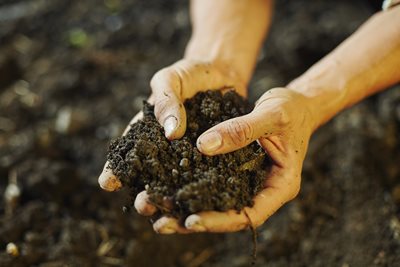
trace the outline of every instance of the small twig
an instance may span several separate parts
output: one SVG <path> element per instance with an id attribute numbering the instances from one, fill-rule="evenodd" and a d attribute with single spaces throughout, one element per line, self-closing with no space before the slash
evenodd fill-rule
<path id="1" fill-rule="evenodd" d="M 8 181 L 9 179 L 8 184 L 5 190 L 4 196 L 5 204 L 5 212 L 7 216 L 9 216 L 13 214 L 18 204 L 21 192 L 19 186 L 18 188 L 17 173 L 15 169 L 14 169 L 10 171 Z"/>
<path id="2" fill-rule="evenodd" d="M 113 249 L 117 242 L 117 240 L 115 239 L 110 239 L 112 240 L 102 241 L 100 244 L 97 250 L 97 255 L 101 257 L 106 255 Z"/>
<path id="3" fill-rule="evenodd" d="M 240 171 L 251 170 L 258 167 L 263 163 L 266 156 L 265 152 L 264 154 L 260 154 L 258 155 L 254 158 L 249 161 L 246 162 L 241 165 L 238 169 Z"/>
<path id="4" fill-rule="evenodd" d="M 251 265 L 255 265 L 256 261 L 257 253 L 257 232 L 255 227 L 254 226 L 250 217 L 246 211 L 245 209 L 243 210 L 249 222 L 249 227 L 252 233 L 253 248 L 252 253 L 252 260 Z"/>

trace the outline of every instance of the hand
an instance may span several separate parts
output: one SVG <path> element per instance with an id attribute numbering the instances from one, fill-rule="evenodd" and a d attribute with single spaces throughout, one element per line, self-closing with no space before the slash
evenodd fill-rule
<path id="1" fill-rule="evenodd" d="M 171 140 L 180 138 L 184 135 L 186 128 L 186 113 L 183 104 L 184 100 L 193 96 L 198 92 L 211 89 L 234 88 L 242 97 L 247 95 L 245 82 L 239 79 L 235 70 L 226 64 L 221 62 L 206 62 L 195 60 L 184 59 L 172 65 L 157 72 L 151 80 L 151 84 L 152 94 L 148 101 L 155 106 L 155 115 L 157 119 L 164 128 L 166 137 Z M 99 183 L 102 188 L 108 191 L 114 191 L 120 189 L 122 185 L 120 181 L 112 172 L 108 167 L 108 163 L 106 163 L 102 173 L 99 178 Z M 135 206 L 139 213 L 146 215 L 150 215 L 155 212 L 156 208 L 148 204 L 146 192 L 139 193 L 135 201 Z M 132 119 L 129 125 L 133 123 L 142 117 L 141 112 Z M 129 130 L 129 126 L 124 133 L 124 134 Z"/>
<path id="2" fill-rule="evenodd" d="M 197 147 L 203 154 L 212 155 L 231 152 L 243 147 L 256 140 L 265 150 L 273 161 L 272 169 L 265 181 L 264 189 L 254 197 L 254 207 L 246 207 L 239 214 L 234 210 L 224 212 L 208 211 L 188 216 L 185 221 L 184 227 L 179 224 L 177 220 L 171 217 L 163 217 L 154 223 L 153 228 L 160 233 L 169 233 L 212 232 L 231 232 L 240 230 L 249 226 L 256 227 L 262 224 L 285 203 L 291 200 L 298 194 L 300 187 L 302 164 L 305 157 L 310 136 L 315 127 L 311 112 L 308 107 L 308 98 L 297 92 L 284 88 L 276 88 L 268 91 L 259 99 L 253 111 L 246 115 L 223 122 L 209 129 L 198 138 Z"/>

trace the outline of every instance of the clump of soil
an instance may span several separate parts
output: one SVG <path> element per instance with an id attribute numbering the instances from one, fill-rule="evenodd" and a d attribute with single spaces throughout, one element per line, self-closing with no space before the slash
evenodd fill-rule
<path id="1" fill-rule="evenodd" d="M 108 159 L 111 169 L 121 180 L 124 185 L 130 187 L 134 196 L 141 191 L 145 190 L 149 193 L 151 201 L 163 212 L 172 214 L 176 216 L 185 216 L 192 213 L 209 210 L 225 211 L 229 209 L 241 210 L 244 206 L 252 206 L 252 199 L 262 188 L 270 163 L 269 159 L 261 147 L 255 142 L 246 147 L 231 153 L 214 156 L 206 156 L 200 153 L 196 147 L 196 140 L 204 131 L 221 122 L 248 113 L 251 108 L 247 101 L 233 91 L 223 94 L 219 91 L 209 91 L 199 93 L 184 103 L 187 114 L 187 130 L 182 139 L 170 141 L 165 137 L 163 128 L 156 120 L 152 106 L 147 103 L 144 104 L 144 118 L 136 123 L 132 124 L 129 132 L 124 136 L 112 141 L 109 148 Z"/>

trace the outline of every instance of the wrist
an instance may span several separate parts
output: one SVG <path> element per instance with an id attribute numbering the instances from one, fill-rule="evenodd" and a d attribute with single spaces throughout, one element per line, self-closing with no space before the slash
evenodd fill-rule
<path id="1" fill-rule="evenodd" d="M 350 78 L 345 71 L 342 71 L 342 64 L 338 61 L 333 53 L 332 53 L 313 66 L 305 73 L 288 84 L 287 87 L 304 95 L 308 99 L 311 110 L 315 119 L 315 129 L 324 124 L 342 110 L 351 105 L 351 100 L 348 93 L 350 87 L 352 87 Z"/>
<path id="2" fill-rule="evenodd" d="M 242 51 L 233 44 L 224 44 L 224 40 L 218 41 L 199 40 L 200 38 L 193 37 L 189 42 L 185 51 L 184 59 L 194 60 L 211 63 L 230 75 L 241 81 L 246 87 L 250 81 L 255 64 L 255 60 L 252 60 L 252 54 Z"/>
<path id="3" fill-rule="evenodd" d="M 347 106 L 346 101 L 346 93 L 345 86 L 341 86 L 337 84 L 328 82 L 322 81 L 317 78 L 311 78 L 304 76 L 305 77 L 300 77 L 287 85 L 288 88 L 301 94 L 305 97 L 306 106 L 311 116 L 313 123 L 313 131 L 315 130 L 328 121 Z"/>
<path id="4" fill-rule="evenodd" d="M 256 102 L 254 110 L 264 110 L 264 117 L 268 117 L 267 121 L 272 120 L 277 127 L 278 131 L 282 133 L 286 133 L 290 132 L 294 129 L 298 130 L 301 129 L 301 135 L 308 137 L 312 134 L 316 127 L 315 126 L 318 120 L 318 118 L 313 110 L 313 103 L 310 98 L 301 93 L 291 88 L 283 87 L 278 87 L 267 90 Z"/>

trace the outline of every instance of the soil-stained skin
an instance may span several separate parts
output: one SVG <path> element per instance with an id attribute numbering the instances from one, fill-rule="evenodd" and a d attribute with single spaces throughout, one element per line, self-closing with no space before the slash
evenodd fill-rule
<path id="1" fill-rule="evenodd" d="M 252 200 L 255 194 L 261 190 L 271 163 L 263 149 L 255 142 L 244 148 L 230 153 L 210 157 L 200 153 L 196 147 L 196 140 L 207 129 L 225 120 L 245 114 L 251 109 L 247 101 L 233 91 L 223 94 L 219 91 L 210 91 L 199 93 L 184 103 L 187 114 L 187 130 L 182 139 L 170 141 L 165 137 L 163 129 L 154 116 L 153 107 L 147 103 L 144 104 L 144 118 L 133 125 L 126 135 L 111 142 L 108 155 L 111 170 L 121 179 L 123 184 L 131 189 L 132 197 L 144 189 L 149 193 L 151 201 L 163 212 L 179 217 L 183 217 L 196 212 L 211 210 L 224 211 L 231 209 L 241 210 L 244 206 L 252 206 Z M 173 204 L 165 206 L 165 202 Z"/>

